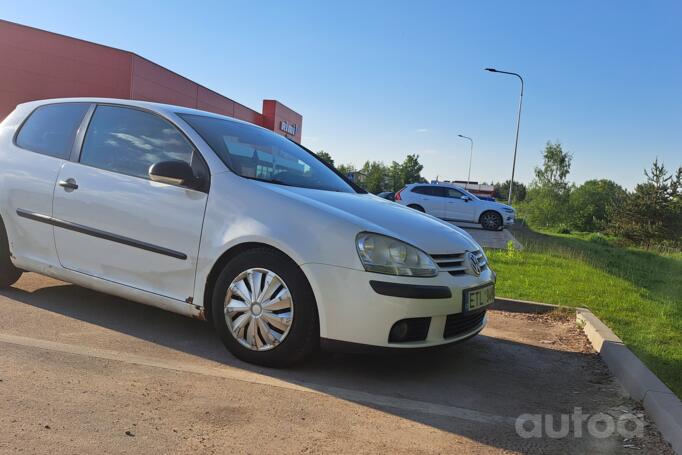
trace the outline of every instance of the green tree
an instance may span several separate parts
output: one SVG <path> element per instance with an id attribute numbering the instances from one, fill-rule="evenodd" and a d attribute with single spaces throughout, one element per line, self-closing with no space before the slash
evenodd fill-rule
<path id="1" fill-rule="evenodd" d="M 316 155 L 321 159 L 333 166 L 335 166 L 334 160 L 330 154 L 322 150 L 316 153 Z"/>
<path id="2" fill-rule="evenodd" d="M 569 152 L 564 152 L 560 143 L 547 142 L 546 146 L 543 152 L 543 166 L 535 168 L 535 178 L 527 194 L 527 203 L 524 211 L 529 223 L 545 227 L 556 226 L 567 223 L 569 216 L 568 203 L 570 188 L 567 179 L 571 167 L 572 157 Z"/>
<path id="3" fill-rule="evenodd" d="M 337 170 L 346 177 L 350 172 L 355 172 L 356 170 L 355 166 L 352 164 L 343 164 L 338 166 Z"/>
<path id="4" fill-rule="evenodd" d="M 543 166 L 534 168 L 535 178 L 534 186 L 549 188 L 559 193 L 564 193 L 568 192 L 568 186 L 567 177 L 570 172 L 572 161 L 572 155 L 568 152 L 564 152 L 561 144 L 548 141 L 543 152 Z"/>
<path id="5" fill-rule="evenodd" d="M 665 166 L 656 159 L 649 171 L 645 170 L 646 182 L 637 185 L 633 193 L 628 194 L 624 202 L 613 207 L 609 214 L 610 222 L 609 231 L 614 234 L 630 242 L 649 247 L 670 244 L 678 246 L 682 245 L 682 165 L 674 175 L 670 175 Z"/>
<path id="6" fill-rule="evenodd" d="M 388 176 L 388 171 L 383 162 L 377 161 L 367 161 L 362 167 L 361 171 L 365 176 L 364 189 L 371 193 L 377 194 L 377 193 L 385 191 L 388 186 L 387 178 Z"/>
<path id="7" fill-rule="evenodd" d="M 388 176 L 389 190 L 395 192 L 403 188 L 405 185 L 402 166 L 399 162 L 393 161 L 388 169 Z"/>
<path id="8" fill-rule="evenodd" d="M 611 180 L 602 179 L 600 180 L 591 180 L 587 181 L 580 186 L 572 190 L 569 197 L 570 215 L 570 224 L 572 228 L 581 231 L 591 232 L 604 230 L 607 226 L 608 220 L 607 210 L 616 205 L 621 204 L 627 195 L 626 191 L 619 185 Z"/>
<path id="9" fill-rule="evenodd" d="M 526 199 L 527 189 L 526 185 L 520 182 L 515 181 L 513 185 L 512 203 L 522 202 Z M 495 191 L 495 195 L 497 198 L 506 202 L 508 199 L 509 192 L 510 180 L 494 184 Z"/>
<path id="10" fill-rule="evenodd" d="M 427 181 L 420 175 L 423 169 L 423 165 L 419 161 L 419 155 L 415 154 L 408 154 L 401 166 L 403 181 L 404 184 L 415 183 L 422 183 Z"/>

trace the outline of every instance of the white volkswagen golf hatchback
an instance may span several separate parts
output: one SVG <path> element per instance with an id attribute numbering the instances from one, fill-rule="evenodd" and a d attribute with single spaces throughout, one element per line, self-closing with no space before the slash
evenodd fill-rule
<path id="1" fill-rule="evenodd" d="M 225 346 L 240 359 L 271 366 L 284 366 L 301 360 L 318 347 L 411 349 L 455 343 L 479 333 L 486 323 L 486 308 L 494 299 L 495 277 L 480 246 L 465 232 L 433 217 L 366 193 L 304 148 L 268 130 L 219 115 L 185 108 L 137 101 L 79 98 L 22 103 L 0 125 L 0 288 L 15 283 L 23 271 L 31 271 L 188 316 L 212 321 Z"/>

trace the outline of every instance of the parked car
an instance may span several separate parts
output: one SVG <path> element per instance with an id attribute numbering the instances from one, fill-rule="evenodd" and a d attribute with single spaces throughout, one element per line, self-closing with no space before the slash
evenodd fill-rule
<path id="1" fill-rule="evenodd" d="M 394 201 L 395 192 L 382 192 L 380 193 L 378 193 L 377 196 L 392 201 Z"/>
<path id="2" fill-rule="evenodd" d="M 211 320 L 226 347 L 238 358 L 263 365 L 285 366 L 302 360 L 320 345 L 327 348 L 425 348 L 461 341 L 480 332 L 486 323 L 486 308 L 494 299 L 495 277 L 480 246 L 466 233 L 452 225 L 366 193 L 302 146 L 263 128 L 223 116 L 181 107 L 126 100 L 80 98 L 32 102 L 20 105 L 0 124 L 0 287 L 12 285 L 27 270 L 192 317 Z"/>
<path id="3" fill-rule="evenodd" d="M 474 223 L 480 224 L 486 230 L 498 230 L 515 222 L 515 210 L 510 206 L 493 201 L 483 200 L 459 186 L 448 184 L 410 184 L 395 194 L 395 201 L 403 205 L 448 221 Z"/>

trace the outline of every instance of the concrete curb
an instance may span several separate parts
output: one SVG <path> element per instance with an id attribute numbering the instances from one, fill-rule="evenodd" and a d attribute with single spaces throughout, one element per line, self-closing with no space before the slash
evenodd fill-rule
<path id="1" fill-rule="evenodd" d="M 631 397 L 641 402 L 648 414 L 655 422 L 664 439 L 669 442 L 676 453 L 682 455 L 682 401 L 631 351 L 627 348 L 619 337 L 589 310 L 584 308 L 576 308 L 576 320 L 581 326 L 596 352 L 600 355 L 612 373 Z M 491 309 L 509 312 L 526 313 L 547 313 L 555 310 L 561 306 L 529 301 L 497 298 L 491 306 Z"/>
<path id="2" fill-rule="evenodd" d="M 616 378 L 633 398 L 642 402 L 645 409 L 654 421 L 665 440 L 669 442 L 676 453 L 682 454 L 682 401 L 652 372 L 647 368 L 639 358 L 623 344 L 622 340 L 618 337 L 590 311 L 579 307 L 576 313 L 576 319 L 582 325 L 587 336 L 594 348 L 600 355 Z"/>

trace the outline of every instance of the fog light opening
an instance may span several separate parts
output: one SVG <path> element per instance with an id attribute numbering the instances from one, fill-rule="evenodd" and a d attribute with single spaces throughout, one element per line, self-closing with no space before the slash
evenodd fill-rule
<path id="1" fill-rule="evenodd" d="M 407 336 L 409 332 L 409 327 L 407 321 L 399 321 L 393 326 L 390 332 L 390 337 L 389 341 L 395 342 L 399 342 L 404 340 Z"/>
<path id="2" fill-rule="evenodd" d="M 419 341 L 423 341 L 427 338 L 431 317 L 427 317 L 425 318 L 416 318 L 400 320 L 393 325 L 389 333 L 389 342 L 395 343 Z"/>

